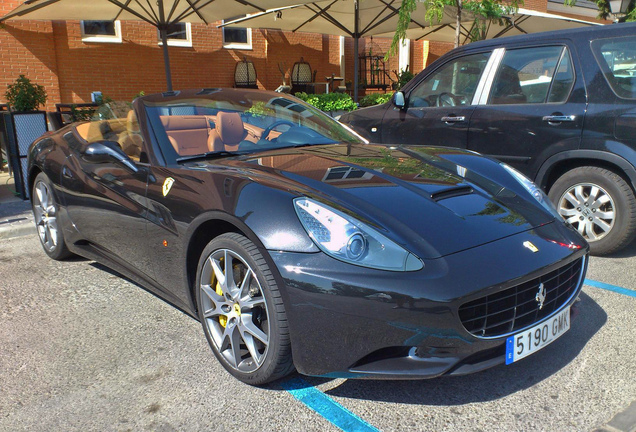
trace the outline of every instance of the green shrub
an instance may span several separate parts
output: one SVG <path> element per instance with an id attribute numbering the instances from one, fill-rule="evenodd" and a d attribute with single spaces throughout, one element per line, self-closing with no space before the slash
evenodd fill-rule
<path id="1" fill-rule="evenodd" d="M 405 70 L 403 70 L 398 73 L 395 70 L 394 73 L 395 74 L 397 79 L 394 83 L 394 88 L 395 90 L 399 90 L 407 84 L 410 80 L 414 78 L 414 74 L 408 70 L 408 68 Z"/>
<path id="2" fill-rule="evenodd" d="M 356 110 L 357 106 L 351 97 L 351 96 L 345 93 L 309 94 L 303 92 L 295 93 L 296 97 L 321 110 L 326 112 L 343 110 L 346 111 Z"/>
<path id="3" fill-rule="evenodd" d="M 375 93 L 373 94 L 369 94 L 365 96 L 361 99 L 359 103 L 360 107 L 366 107 L 384 103 L 388 102 L 392 98 L 393 93 L 387 93 L 383 94 L 379 93 Z"/>
<path id="4" fill-rule="evenodd" d="M 40 105 L 46 105 L 47 94 L 43 86 L 33 83 L 24 75 L 20 75 L 16 82 L 7 86 L 5 97 L 10 107 L 14 110 L 19 112 L 36 111 Z"/>

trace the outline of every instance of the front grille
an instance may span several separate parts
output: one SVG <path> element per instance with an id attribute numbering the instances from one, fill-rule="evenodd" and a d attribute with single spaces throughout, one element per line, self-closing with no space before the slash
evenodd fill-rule
<path id="1" fill-rule="evenodd" d="M 459 309 L 459 316 L 465 329 L 476 337 L 496 337 L 512 333 L 535 324 L 558 310 L 569 301 L 578 288 L 584 266 L 584 257 L 558 269 L 527 282 L 464 304 Z M 545 289 L 545 300 L 541 309 L 536 298 L 542 283 Z"/>

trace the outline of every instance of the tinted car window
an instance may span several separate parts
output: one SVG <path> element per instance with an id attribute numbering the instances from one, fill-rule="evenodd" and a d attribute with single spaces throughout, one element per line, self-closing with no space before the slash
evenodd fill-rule
<path id="1" fill-rule="evenodd" d="M 565 47 L 538 47 L 510 50 L 506 51 L 499 70 L 493 83 L 492 91 L 489 104 L 545 103 L 558 65 L 559 67 L 558 77 L 560 81 L 553 97 L 553 102 L 560 101 L 569 94 L 573 79 L 571 67 L 566 61 L 562 69 L 559 64 L 560 59 L 565 57 Z"/>
<path id="2" fill-rule="evenodd" d="M 561 60 L 551 86 L 548 98 L 548 103 L 553 103 L 566 102 L 574 84 L 574 77 L 575 79 L 571 58 L 566 47 L 563 52 Z"/>
<path id="3" fill-rule="evenodd" d="M 621 98 L 636 99 L 636 36 L 629 37 L 615 38 L 592 41 L 592 47 L 597 61 L 606 78 L 615 94 Z"/>
<path id="4" fill-rule="evenodd" d="M 426 78 L 414 90 L 409 97 L 409 107 L 447 106 L 460 105 L 471 105 L 476 89 L 489 57 L 491 53 L 481 53 L 458 58 L 446 64 Z"/>

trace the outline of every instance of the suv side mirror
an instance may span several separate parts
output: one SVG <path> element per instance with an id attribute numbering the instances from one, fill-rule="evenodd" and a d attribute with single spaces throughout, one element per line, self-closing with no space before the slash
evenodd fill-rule
<path id="1" fill-rule="evenodd" d="M 393 105 L 398 108 L 402 110 L 406 110 L 405 96 L 403 92 L 401 91 L 396 91 L 393 97 Z"/>
<path id="2" fill-rule="evenodd" d="M 121 150 L 118 143 L 111 141 L 98 141 L 88 145 L 82 155 L 82 158 L 88 162 L 97 164 L 102 163 L 119 163 L 132 172 L 136 173 L 140 170 L 135 163 Z"/>

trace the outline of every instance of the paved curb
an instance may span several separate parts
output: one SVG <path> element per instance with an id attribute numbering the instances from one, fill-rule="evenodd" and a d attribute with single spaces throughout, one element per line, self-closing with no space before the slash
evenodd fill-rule
<path id="1" fill-rule="evenodd" d="M 5 221 L 0 221 L 0 239 L 9 239 L 13 238 L 20 237 L 36 233 L 36 228 L 32 217 L 30 218 L 25 218 L 17 221 L 9 222 L 3 224 L 1 223 Z"/>
<path id="2" fill-rule="evenodd" d="M 12 201 L 0 202 L 0 239 L 6 239 L 24 236 L 38 232 L 35 226 L 33 214 L 29 202 L 20 200 Z"/>

